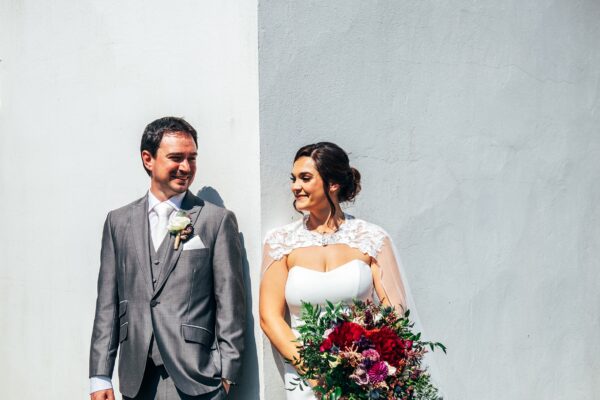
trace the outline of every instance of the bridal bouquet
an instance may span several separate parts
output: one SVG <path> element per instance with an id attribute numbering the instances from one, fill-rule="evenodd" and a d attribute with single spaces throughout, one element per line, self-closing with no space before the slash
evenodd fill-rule
<path id="1" fill-rule="evenodd" d="M 299 359 L 294 360 L 294 364 L 300 365 L 300 378 L 292 389 L 305 389 L 307 379 L 319 382 L 312 390 L 323 399 L 331 400 L 388 399 L 419 400 L 436 400 L 441 398 L 430 380 L 430 376 L 422 363 L 423 356 L 429 350 L 441 349 L 445 354 L 446 348 L 442 343 L 421 341 L 420 333 L 413 333 L 408 311 L 402 315 L 395 311 L 393 307 L 377 305 L 372 302 L 355 301 L 350 305 L 342 303 L 334 304 L 328 302 L 324 309 L 303 302 L 301 317 L 302 321 L 297 329 L 300 335 Z"/>

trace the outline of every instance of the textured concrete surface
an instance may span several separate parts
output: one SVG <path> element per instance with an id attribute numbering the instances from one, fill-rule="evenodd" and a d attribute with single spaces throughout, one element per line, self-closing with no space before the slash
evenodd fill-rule
<path id="1" fill-rule="evenodd" d="M 593 1 L 481 1 L 388 1 L 300 2 L 261 0 L 259 4 L 260 113 L 262 201 L 270 204 L 262 211 L 263 231 L 295 218 L 287 185 L 291 160 L 298 146 L 320 140 L 332 140 L 349 151 L 354 164 L 363 174 L 364 189 L 351 211 L 386 228 L 398 244 L 426 334 L 447 344 L 450 354 L 437 360 L 442 385 L 449 399 L 597 399 L 600 347 L 597 341 L 600 309 L 598 259 L 600 255 L 600 118 L 599 113 L 600 3 Z M 267 387 L 268 399 L 284 398 L 280 388 Z M 265 369 L 270 382 L 280 379 L 276 371 Z M 272 365 L 271 355 L 265 350 L 265 365 Z"/>

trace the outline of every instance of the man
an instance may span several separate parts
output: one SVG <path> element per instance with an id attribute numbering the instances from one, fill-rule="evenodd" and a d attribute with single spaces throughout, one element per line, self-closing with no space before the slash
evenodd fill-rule
<path id="1" fill-rule="evenodd" d="M 125 399 L 190 399 L 205 400 L 222 399 L 239 376 L 245 323 L 245 300 L 241 266 L 241 247 L 234 213 L 205 202 L 188 191 L 196 173 L 197 135 L 193 127 L 181 118 L 165 117 L 150 123 L 144 131 L 141 143 L 142 164 L 151 178 L 149 193 L 127 206 L 110 212 L 104 225 L 98 286 L 98 292 L 90 355 L 91 400 L 114 399 L 111 380 L 117 350 L 120 346 L 119 374 L 120 390 Z"/>

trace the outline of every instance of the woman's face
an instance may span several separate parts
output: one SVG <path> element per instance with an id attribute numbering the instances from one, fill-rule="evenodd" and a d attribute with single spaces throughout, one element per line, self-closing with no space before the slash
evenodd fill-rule
<path id="1" fill-rule="evenodd" d="M 323 181 L 318 171 L 312 158 L 308 157 L 301 157 L 294 162 L 291 177 L 291 188 L 296 200 L 295 204 L 297 209 L 301 211 L 321 210 L 330 208 L 323 185 Z M 330 192 L 331 199 L 335 201 L 334 194 Z"/>

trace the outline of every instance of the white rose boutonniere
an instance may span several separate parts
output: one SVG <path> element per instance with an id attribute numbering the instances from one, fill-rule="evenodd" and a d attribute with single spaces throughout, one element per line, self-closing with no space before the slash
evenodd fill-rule
<path id="1" fill-rule="evenodd" d="M 191 224 L 191 220 L 187 213 L 183 211 L 179 211 L 171 217 L 167 229 L 171 235 L 176 235 L 174 245 L 174 249 L 177 250 L 181 242 L 189 239 L 193 234 L 193 227 Z"/>

